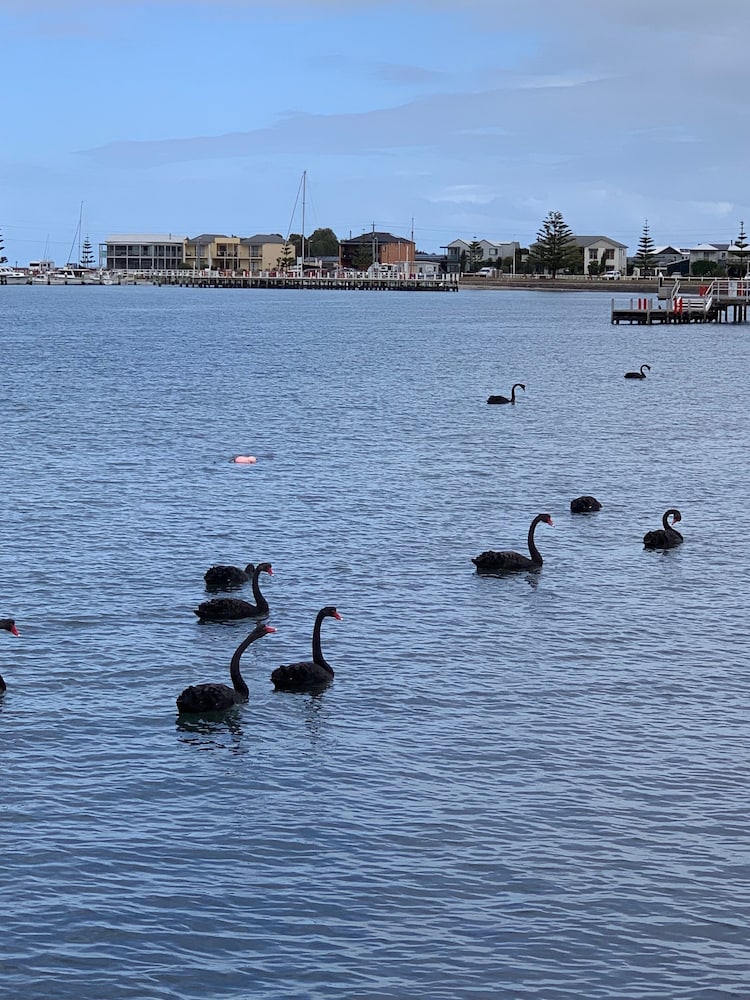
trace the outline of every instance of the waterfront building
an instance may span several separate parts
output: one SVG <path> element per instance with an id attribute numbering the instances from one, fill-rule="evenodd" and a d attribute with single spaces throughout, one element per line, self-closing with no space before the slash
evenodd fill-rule
<path id="1" fill-rule="evenodd" d="M 186 237 L 160 234 L 129 234 L 108 236 L 103 244 L 99 244 L 99 254 L 100 266 L 110 271 L 135 271 L 172 270 L 181 267 L 184 260 Z"/>
<path id="2" fill-rule="evenodd" d="M 411 240 L 388 233 L 373 231 L 351 239 L 340 241 L 340 258 L 342 267 L 363 270 L 370 264 L 389 265 L 406 265 L 414 261 L 417 245 Z M 362 267 L 364 257 L 369 261 Z"/>
<path id="3" fill-rule="evenodd" d="M 627 245 L 621 243 L 608 237 L 599 235 L 600 236 L 575 236 L 576 245 L 583 251 L 583 274 L 591 274 L 590 265 L 597 265 L 599 269 L 604 262 L 605 268 L 601 274 L 614 273 L 625 274 L 627 267 Z"/>

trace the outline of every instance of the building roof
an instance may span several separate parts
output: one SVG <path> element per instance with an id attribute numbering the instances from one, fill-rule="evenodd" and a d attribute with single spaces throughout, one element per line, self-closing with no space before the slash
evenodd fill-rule
<path id="1" fill-rule="evenodd" d="M 167 234 L 119 234 L 107 236 L 104 242 L 109 243 L 138 244 L 155 244 L 178 243 L 182 244 L 188 237 L 184 236 L 176 236 L 171 233 Z"/>
<path id="2" fill-rule="evenodd" d="M 220 234 L 204 233 L 190 238 L 189 242 L 194 243 L 211 243 L 217 241 L 223 240 L 238 239 L 234 236 L 230 237 L 224 234 Z"/>
<path id="3" fill-rule="evenodd" d="M 575 240 L 578 247 L 585 247 L 598 242 L 604 242 L 608 243 L 612 246 L 627 249 L 627 245 L 619 242 L 609 237 L 601 235 L 576 235 Z"/>
<path id="4" fill-rule="evenodd" d="M 659 256 L 669 254 L 683 255 L 685 251 L 671 245 L 662 246 L 654 247 L 652 253 L 655 256 Z"/>
<path id="5" fill-rule="evenodd" d="M 395 236 L 386 232 L 371 232 L 346 240 L 340 240 L 342 245 L 349 244 L 358 244 L 371 245 L 374 241 L 379 244 L 400 243 L 413 243 L 413 241 L 404 237 Z"/>
<path id="6" fill-rule="evenodd" d="M 255 245 L 260 244 L 285 244 L 290 241 L 279 234 L 257 234 L 250 237 L 244 237 L 239 241 L 243 244 L 251 244 Z"/>

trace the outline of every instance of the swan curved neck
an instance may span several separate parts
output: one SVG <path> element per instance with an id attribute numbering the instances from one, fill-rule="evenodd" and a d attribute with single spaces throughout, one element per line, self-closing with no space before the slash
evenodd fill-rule
<path id="1" fill-rule="evenodd" d="M 323 656 L 321 642 L 321 628 L 323 620 L 325 616 L 319 612 L 314 625 L 312 640 L 312 657 L 314 662 L 327 670 L 332 671 L 332 669 Z"/>
<path id="2" fill-rule="evenodd" d="M 528 546 L 532 560 L 532 561 L 541 565 L 543 561 L 540 553 L 536 546 L 534 537 L 536 528 L 542 519 L 539 515 L 531 523 L 528 534 Z"/>
<path id="3" fill-rule="evenodd" d="M 263 612 L 267 612 L 269 609 L 267 601 L 260 590 L 259 579 L 260 570 L 256 567 L 253 573 L 252 582 L 252 591 L 255 602 L 258 609 Z"/>
<path id="4" fill-rule="evenodd" d="M 230 662 L 230 674 L 234 690 L 246 699 L 249 694 L 249 689 L 242 676 L 240 670 L 240 662 L 242 655 L 247 648 L 257 637 L 256 633 L 251 633 L 240 644 L 235 651 Z"/>

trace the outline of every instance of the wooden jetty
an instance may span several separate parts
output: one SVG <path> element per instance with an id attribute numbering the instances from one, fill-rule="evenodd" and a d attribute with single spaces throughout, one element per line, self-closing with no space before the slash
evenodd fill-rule
<path id="1" fill-rule="evenodd" d="M 174 271 L 167 273 L 142 274 L 133 276 L 136 284 L 173 285 L 185 287 L 326 290 L 391 291 L 428 291 L 455 292 L 459 290 L 459 274 L 443 274 L 435 276 L 407 275 L 370 276 L 365 273 L 340 276 L 314 276 L 256 274 L 252 275 L 222 274 L 213 273 L 208 274 Z"/>
<path id="2" fill-rule="evenodd" d="M 748 301 L 750 297 L 750 278 L 732 279 L 720 278 L 701 284 L 676 281 L 660 288 L 656 299 L 647 296 L 630 299 L 627 304 L 611 301 L 611 323 L 618 325 L 622 323 L 648 325 L 668 323 L 717 322 L 746 323 L 748 319 Z"/>

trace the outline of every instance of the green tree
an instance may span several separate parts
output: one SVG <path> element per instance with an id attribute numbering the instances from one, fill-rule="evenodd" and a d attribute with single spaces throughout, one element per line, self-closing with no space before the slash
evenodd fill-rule
<path id="1" fill-rule="evenodd" d="M 642 276 L 647 276 L 654 270 L 655 246 L 650 234 L 649 226 L 647 220 L 645 220 L 642 233 L 634 260 L 634 265 L 640 269 Z"/>
<path id="2" fill-rule="evenodd" d="M 294 265 L 296 258 L 294 248 L 290 240 L 283 245 L 281 253 L 276 262 L 276 266 L 278 270 L 286 270 Z"/>
<path id="3" fill-rule="evenodd" d="M 692 266 L 692 273 L 696 276 L 715 276 L 720 270 L 719 266 L 716 261 L 708 260 L 697 260 Z"/>
<path id="4" fill-rule="evenodd" d="M 7 257 L 3 255 L 4 247 L 3 239 L 2 237 L 2 233 L 0 233 L 0 264 L 7 263 Z"/>
<path id="5" fill-rule="evenodd" d="M 80 262 L 82 267 L 87 268 L 94 268 L 95 260 L 90 241 L 87 236 L 83 244 L 81 260 Z"/>
<path id="6" fill-rule="evenodd" d="M 483 253 L 481 244 L 476 238 L 469 244 L 468 253 L 469 270 L 472 272 L 476 272 L 481 265 Z"/>
<path id="7" fill-rule="evenodd" d="M 750 256 L 750 248 L 748 238 L 744 229 L 744 221 L 741 221 L 739 234 L 734 242 L 734 256 L 738 264 L 738 275 L 744 277 L 748 270 L 747 263 Z"/>
<path id="8" fill-rule="evenodd" d="M 373 259 L 373 250 L 371 246 L 366 244 L 360 244 L 355 251 L 353 255 L 352 261 L 354 269 L 358 271 L 365 271 L 375 262 Z"/>
<path id="9" fill-rule="evenodd" d="M 287 237 L 287 242 L 293 249 L 295 258 L 302 256 L 302 234 L 292 233 Z"/>
<path id="10" fill-rule="evenodd" d="M 554 279 L 561 270 L 580 270 L 582 257 L 573 233 L 564 220 L 562 213 L 558 211 L 550 211 L 537 234 L 537 239 L 530 249 L 530 261 L 535 268 L 549 270 Z"/>
<path id="11" fill-rule="evenodd" d="M 329 228 L 318 228 L 312 233 L 307 242 L 308 253 L 312 256 L 316 257 L 337 256 L 339 253 L 339 241 L 333 230 Z"/>

